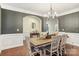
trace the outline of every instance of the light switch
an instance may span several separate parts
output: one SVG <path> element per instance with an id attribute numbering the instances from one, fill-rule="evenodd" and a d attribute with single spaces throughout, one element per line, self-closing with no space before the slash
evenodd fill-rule
<path id="1" fill-rule="evenodd" d="M 19 29 L 17 29 L 17 32 L 19 32 Z"/>
<path id="2" fill-rule="evenodd" d="M 64 29 L 61 30 L 64 31 Z"/>

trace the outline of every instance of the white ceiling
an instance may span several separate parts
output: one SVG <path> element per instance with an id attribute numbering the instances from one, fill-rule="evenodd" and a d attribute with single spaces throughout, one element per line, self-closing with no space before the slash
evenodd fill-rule
<path id="1" fill-rule="evenodd" d="M 49 3 L 5 3 L 8 5 L 19 8 L 29 11 L 37 13 L 42 15 L 46 15 L 48 13 L 50 5 Z M 58 13 L 56 14 L 61 14 L 72 10 L 78 8 L 79 8 L 79 3 L 52 3 L 52 8 L 54 8 L 54 10 Z"/>

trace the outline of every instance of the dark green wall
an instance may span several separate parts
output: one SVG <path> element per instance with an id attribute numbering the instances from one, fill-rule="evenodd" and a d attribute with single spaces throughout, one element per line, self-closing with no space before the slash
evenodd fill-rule
<path id="1" fill-rule="evenodd" d="M 20 30 L 19 33 L 22 33 L 23 29 L 22 30 L 23 23 L 22 25 L 23 20 L 22 22 L 23 16 L 23 14 L 18 12 L 8 10 L 2 9 L 2 29 L 1 27 L 2 31 L 2 34 L 6 34 L 9 33 L 7 34 L 12 33 L 17 33 L 17 28 Z"/>
<path id="2" fill-rule="evenodd" d="M 20 29 L 19 33 L 22 33 L 23 31 L 23 17 L 30 15 L 32 14 L 27 14 L 14 11 L 7 10 L 5 9 L 1 9 L 2 21 L 2 29 L 1 27 L 2 31 L 1 30 L 2 34 L 7 34 L 14 33 L 18 33 L 17 30 L 17 28 Z M 43 18 L 39 16 L 36 17 L 39 17 L 41 19 Z M 37 15 L 32 15 L 35 16 Z M 26 24 L 26 26 L 27 26 L 27 25 Z"/>
<path id="3" fill-rule="evenodd" d="M 47 17 L 44 17 L 42 23 L 43 26 L 42 27 L 43 32 L 46 32 L 48 30 L 46 25 L 47 19 Z"/>
<path id="4" fill-rule="evenodd" d="M 79 33 L 79 12 L 75 12 L 77 13 L 74 13 L 62 16 L 59 17 L 59 29 L 61 32 L 63 28 L 65 32 L 72 32 Z"/>

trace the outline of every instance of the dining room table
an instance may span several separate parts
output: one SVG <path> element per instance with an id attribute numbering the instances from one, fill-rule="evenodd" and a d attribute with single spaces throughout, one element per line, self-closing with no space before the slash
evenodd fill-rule
<path id="1" fill-rule="evenodd" d="M 32 38 L 30 39 L 31 45 L 31 46 L 35 47 L 35 49 L 37 52 L 40 48 L 43 53 L 42 55 L 46 55 L 45 50 L 44 50 L 46 46 L 47 46 L 51 45 L 52 39 L 53 38 Z"/>
<path id="2" fill-rule="evenodd" d="M 51 43 L 53 40 L 52 36 L 53 37 L 58 35 L 58 32 L 55 32 L 55 33 L 51 35 L 47 35 L 47 37 L 43 38 L 45 37 L 42 37 L 30 38 L 31 39 L 31 43 L 33 46 L 38 47 L 45 46 L 51 44 Z"/>
<path id="3" fill-rule="evenodd" d="M 41 47 L 51 44 L 52 39 L 51 38 L 47 39 L 49 38 L 31 38 L 31 42 L 32 46 L 37 47 Z"/>

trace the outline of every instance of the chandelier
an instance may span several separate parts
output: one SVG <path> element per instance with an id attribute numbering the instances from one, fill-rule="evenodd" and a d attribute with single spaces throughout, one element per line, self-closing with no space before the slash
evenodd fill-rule
<path id="1" fill-rule="evenodd" d="M 52 4 L 50 4 L 50 9 L 48 13 L 48 20 L 51 20 L 57 18 L 55 10 L 55 5 L 52 9 Z"/>
<path id="2" fill-rule="evenodd" d="M 52 31 L 54 32 L 59 31 L 58 25 L 59 21 L 58 23 L 58 18 L 55 10 L 55 6 L 54 4 L 52 9 L 52 4 L 50 4 L 50 8 L 48 14 L 48 18 L 46 23 L 48 24 L 48 32 L 51 33 L 51 27 L 54 29 Z M 52 26 L 52 21 L 54 24 Z"/>

